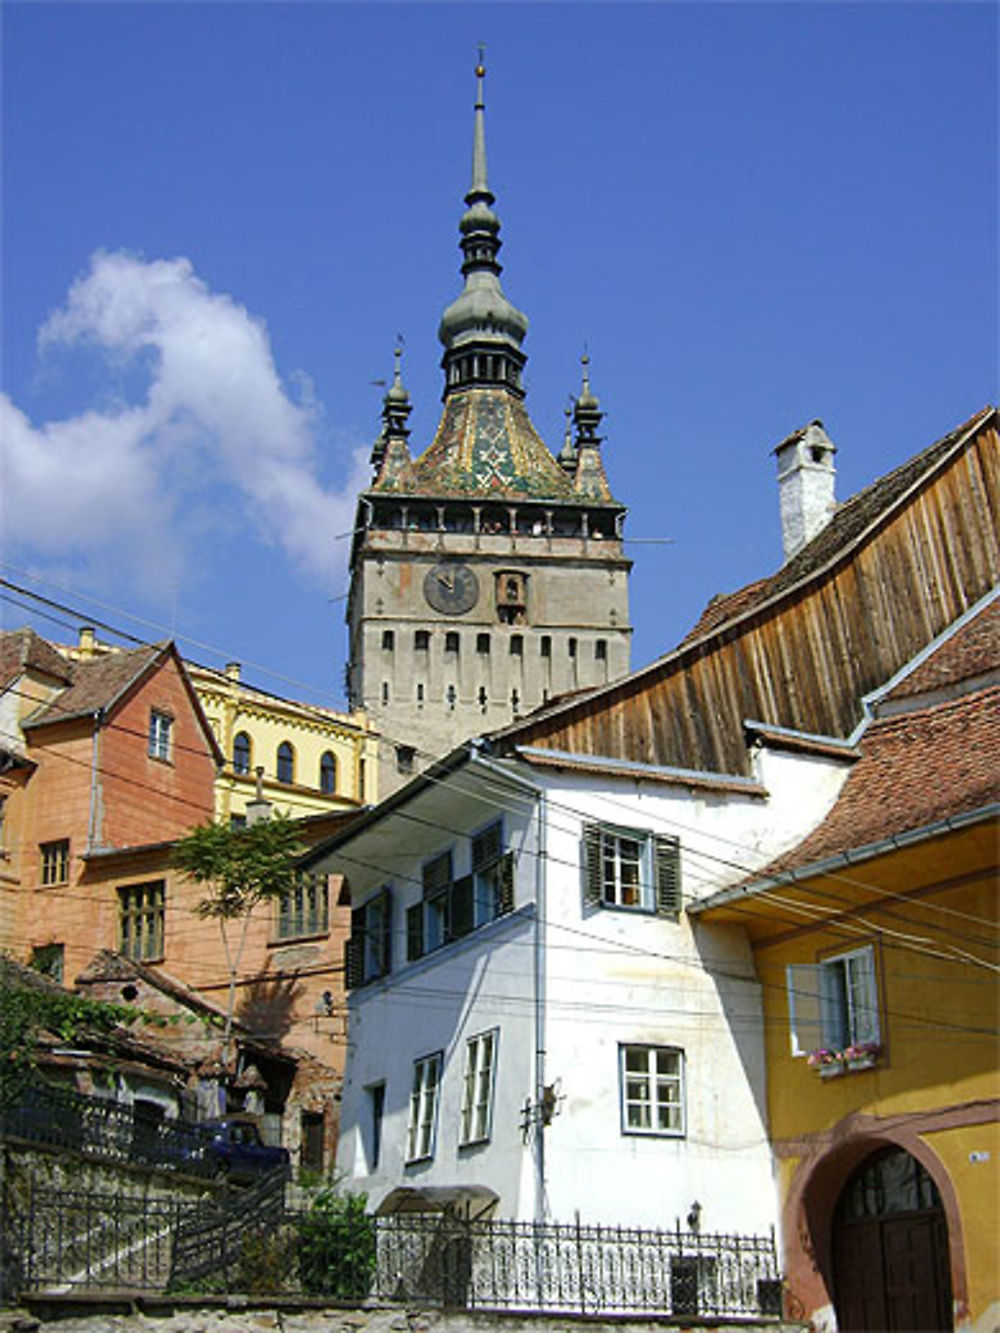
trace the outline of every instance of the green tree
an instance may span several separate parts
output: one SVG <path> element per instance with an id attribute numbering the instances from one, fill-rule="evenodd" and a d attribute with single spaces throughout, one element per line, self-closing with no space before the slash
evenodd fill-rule
<path id="1" fill-rule="evenodd" d="M 301 850 L 294 821 L 278 813 L 247 827 L 237 829 L 215 821 L 197 827 L 174 846 L 173 862 L 189 880 L 208 887 L 208 891 L 194 909 L 199 917 L 218 921 L 229 974 L 229 985 L 223 1047 L 228 1058 L 235 1007 L 236 986 L 251 916 L 261 902 L 275 902 L 293 891 L 299 875 L 294 860 Z"/>

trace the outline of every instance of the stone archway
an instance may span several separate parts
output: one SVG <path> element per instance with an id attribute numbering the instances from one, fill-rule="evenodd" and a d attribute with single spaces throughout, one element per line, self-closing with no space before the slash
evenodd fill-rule
<path id="1" fill-rule="evenodd" d="M 840 1193 L 834 1210 L 831 1238 L 833 1293 L 839 1333 L 870 1333 L 874 1330 L 935 1333 L 953 1328 L 947 1220 L 937 1188 L 926 1169 L 903 1148 L 893 1147 L 874 1151 L 849 1176 Z"/>

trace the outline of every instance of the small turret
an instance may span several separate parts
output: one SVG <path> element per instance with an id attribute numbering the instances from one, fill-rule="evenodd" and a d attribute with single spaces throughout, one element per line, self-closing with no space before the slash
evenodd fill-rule
<path id="1" fill-rule="evenodd" d="M 581 391 L 575 402 L 573 414 L 577 460 L 575 471 L 575 490 L 578 495 L 589 500 L 611 500 L 611 493 L 604 470 L 600 447 L 603 438 L 597 432 L 604 415 L 598 399 L 592 392 L 589 377 L 589 355 L 585 352 L 581 359 L 582 369 L 582 382 Z"/>
<path id="2" fill-rule="evenodd" d="M 410 461 L 408 442 L 409 430 L 408 421 L 412 408 L 408 392 L 402 382 L 401 371 L 402 348 L 398 346 L 394 350 L 394 372 L 391 384 L 383 398 L 382 427 L 373 448 L 370 461 L 375 469 L 377 480 L 396 473 Z"/>

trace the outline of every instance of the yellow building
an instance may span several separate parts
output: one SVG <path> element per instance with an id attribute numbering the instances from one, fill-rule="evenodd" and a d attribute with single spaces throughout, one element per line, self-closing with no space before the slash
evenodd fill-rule
<path id="1" fill-rule="evenodd" d="M 830 815 L 798 847 L 749 884 L 725 891 L 692 909 L 702 920 L 738 924 L 750 937 L 762 990 L 767 1052 L 768 1113 L 781 1201 L 788 1314 L 829 1330 L 995 1329 L 1000 1322 L 997 1240 L 1000 1231 L 997 943 L 998 755 L 1000 751 L 1000 602 L 995 595 L 868 702 L 873 716 L 858 745 L 859 756 Z"/>
<path id="2" fill-rule="evenodd" d="M 257 796 L 259 778 L 260 794 L 276 808 L 295 818 L 346 810 L 377 802 L 377 735 L 364 712 L 346 713 L 284 698 L 242 681 L 240 664 L 232 662 L 222 671 L 185 661 L 186 670 L 225 758 L 215 783 L 215 817 L 238 822 L 245 819 L 246 805 Z M 97 640 L 92 629 L 83 628 L 77 646 L 58 646 L 61 653 L 72 660 L 86 660 L 120 649 Z"/>
<path id="3" fill-rule="evenodd" d="M 345 713 L 285 699 L 242 682 L 239 664 L 232 663 L 220 672 L 188 662 L 187 667 L 192 683 L 227 760 L 216 782 L 216 815 L 222 819 L 243 819 L 248 801 L 255 799 L 259 768 L 262 796 L 282 812 L 298 817 L 374 803 L 377 799 L 377 738 L 364 713 Z"/>

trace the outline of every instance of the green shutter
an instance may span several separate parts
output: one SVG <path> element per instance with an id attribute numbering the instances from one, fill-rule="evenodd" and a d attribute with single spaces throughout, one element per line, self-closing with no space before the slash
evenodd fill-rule
<path id="1" fill-rule="evenodd" d="M 452 885 L 449 918 L 449 938 L 457 939 L 471 932 L 474 927 L 474 879 L 469 875 L 460 878 Z"/>
<path id="2" fill-rule="evenodd" d="M 682 907 L 682 898 L 680 864 L 680 844 L 677 838 L 657 834 L 654 839 L 655 847 L 656 875 L 656 909 L 658 914 L 663 916 L 678 917 Z"/>
<path id="3" fill-rule="evenodd" d="M 515 864 L 513 852 L 507 852 L 501 859 L 498 866 L 499 878 L 499 914 L 503 915 L 513 911 L 515 902 L 514 883 L 514 870 Z"/>
<path id="4" fill-rule="evenodd" d="M 351 934 L 344 944 L 344 967 L 345 985 L 349 989 L 362 985 L 364 981 L 365 908 L 355 908 L 351 914 Z"/>
<path id="5" fill-rule="evenodd" d="M 587 906 L 598 907 L 603 903 L 602 856 L 602 837 L 601 826 L 596 824 L 584 824 L 583 829 L 584 867 L 584 901 Z"/>
<path id="6" fill-rule="evenodd" d="M 378 975 L 383 976 L 388 975 L 391 969 L 392 906 L 392 893 L 387 887 L 375 902 L 381 906 L 381 938 L 377 941 L 378 957 L 380 966 Z"/>
<path id="7" fill-rule="evenodd" d="M 408 908 L 406 916 L 407 950 L 407 961 L 414 961 L 424 955 L 424 904 L 420 902 Z"/>

